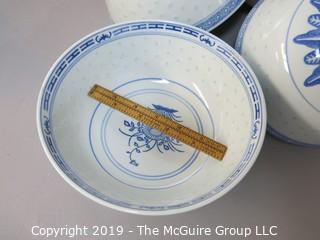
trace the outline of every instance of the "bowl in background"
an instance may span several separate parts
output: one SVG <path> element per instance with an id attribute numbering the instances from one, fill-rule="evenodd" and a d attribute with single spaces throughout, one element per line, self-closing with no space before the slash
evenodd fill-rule
<path id="1" fill-rule="evenodd" d="M 250 64 L 257 75 L 266 96 L 268 111 L 268 128 L 270 133 L 279 138 L 288 142 L 303 146 L 320 147 L 320 59 L 319 55 L 320 43 L 320 2 L 316 0 L 307 1 L 293 0 L 261 0 L 255 7 L 247 18 L 239 34 L 237 42 L 237 49 L 241 54 Z"/>
<path id="2" fill-rule="evenodd" d="M 149 19 L 159 19 L 176 21 L 197 26 L 206 30 L 212 30 L 223 22 L 228 18 L 243 4 L 245 0 L 199 0 L 195 1 L 185 0 L 129 0 L 131 1 L 123 0 L 105 0 L 111 17 L 115 23 L 127 21 Z"/>

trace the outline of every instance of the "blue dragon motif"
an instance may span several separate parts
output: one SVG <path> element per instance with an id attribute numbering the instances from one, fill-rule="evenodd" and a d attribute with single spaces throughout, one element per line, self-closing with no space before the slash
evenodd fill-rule
<path id="1" fill-rule="evenodd" d="M 124 120 L 123 124 L 127 130 L 118 129 L 121 133 L 129 137 L 128 141 L 128 145 L 133 148 L 125 152 L 129 155 L 129 163 L 137 167 L 139 164 L 137 158 L 134 156 L 156 149 L 161 153 L 168 151 L 184 152 L 178 148 L 183 145 L 177 140 L 164 134 L 163 133 L 144 124 L 140 122 L 136 122 L 132 121 Z M 160 105 L 152 104 L 153 107 L 152 110 L 174 121 L 179 122 L 183 122 L 179 119 L 182 117 L 176 115 L 177 110 L 168 108 Z"/>
<path id="2" fill-rule="evenodd" d="M 320 14 L 312 14 L 314 15 L 310 15 L 308 19 L 308 23 L 312 26 L 316 28 L 304 34 L 299 35 L 294 38 L 294 42 L 298 44 L 304 45 L 310 48 L 314 49 L 314 50 L 308 53 L 304 58 L 304 62 L 308 65 L 313 65 L 317 66 L 316 68 L 309 77 L 305 80 L 304 85 L 306 87 L 312 87 L 317 85 L 320 84 Z M 311 0 L 310 2 L 320 13 L 320 0 Z"/>

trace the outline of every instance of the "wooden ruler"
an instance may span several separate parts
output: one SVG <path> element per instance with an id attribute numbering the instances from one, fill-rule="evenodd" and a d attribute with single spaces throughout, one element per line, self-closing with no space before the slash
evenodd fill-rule
<path id="1" fill-rule="evenodd" d="M 109 90 L 98 85 L 94 85 L 94 87 L 89 91 L 88 95 L 94 99 L 139 121 L 161 132 L 178 140 L 219 160 L 222 160 L 224 156 L 227 149 L 226 146 L 211 139 L 166 117 L 147 108 L 126 98 L 119 95 Z"/>

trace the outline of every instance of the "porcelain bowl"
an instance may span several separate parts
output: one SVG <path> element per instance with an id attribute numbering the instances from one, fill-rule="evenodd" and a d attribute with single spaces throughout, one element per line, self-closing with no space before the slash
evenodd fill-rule
<path id="1" fill-rule="evenodd" d="M 185 0 L 129 0 L 106 0 L 109 13 L 115 23 L 126 21 L 146 19 L 159 19 L 177 21 L 197 26 L 206 30 L 212 30 L 223 22 L 228 18 L 243 4 L 245 0 L 199 0 L 195 1 Z"/>
<path id="2" fill-rule="evenodd" d="M 320 147 L 320 59 L 319 55 L 320 43 L 320 1 L 316 0 L 307 1 L 295 0 L 273 0 L 267 1 L 261 0 L 252 11 L 246 20 L 240 32 L 237 42 L 237 49 L 242 55 L 251 65 L 258 77 L 262 85 L 267 100 L 269 132 L 275 136 L 288 142 L 303 146 Z"/>
<path id="3" fill-rule="evenodd" d="M 48 73 L 39 95 L 37 120 L 40 139 L 50 161 L 65 180 L 81 193 L 99 203 L 126 212 L 150 215 L 159 215 L 180 213 L 197 208 L 215 200 L 227 192 L 241 180 L 252 166 L 259 153 L 264 137 L 266 125 L 266 112 L 263 94 L 253 72 L 239 54 L 218 38 L 198 28 L 178 23 L 163 21 L 139 21 L 110 26 L 88 35 L 72 46 L 59 58 Z M 228 150 L 223 161 L 218 161 L 110 108 L 97 102 L 87 96 L 89 90 L 96 83 L 110 89 L 205 135 L 227 145 Z"/>

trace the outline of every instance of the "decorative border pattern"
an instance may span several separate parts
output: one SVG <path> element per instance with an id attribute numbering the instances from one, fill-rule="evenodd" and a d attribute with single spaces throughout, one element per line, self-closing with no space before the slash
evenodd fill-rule
<path id="1" fill-rule="evenodd" d="M 246 0 L 229 0 L 226 4 L 215 11 L 207 17 L 194 24 L 196 26 L 205 30 L 211 31 L 213 29 L 217 27 L 221 24 L 239 8 L 245 1 Z"/>
<path id="2" fill-rule="evenodd" d="M 165 211 L 181 209 L 195 205 L 210 199 L 213 200 L 215 195 L 220 194 L 229 190 L 227 187 L 233 184 L 240 174 L 245 174 L 248 170 L 247 166 L 254 161 L 262 145 L 266 127 L 265 118 L 264 99 L 258 83 L 246 66 L 236 53 L 227 45 L 209 33 L 190 26 L 163 21 L 142 21 L 111 26 L 94 33 L 83 39 L 60 58 L 48 74 L 39 96 L 38 107 L 38 117 L 39 134 L 47 154 L 49 158 L 62 176 L 67 178 L 68 182 L 78 190 L 83 193 L 87 192 L 89 197 L 101 203 L 109 204 L 121 210 L 132 209 L 130 210 L 157 211 Z M 171 36 L 184 39 L 194 43 L 210 51 L 230 66 L 238 77 L 244 87 L 247 91 L 248 99 L 251 104 L 252 118 L 252 136 L 249 141 L 247 149 L 241 161 L 227 179 L 216 188 L 205 194 L 189 201 L 183 203 L 164 206 L 143 206 L 126 202 L 111 198 L 99 192 L 90 186 L 79 177 L 73 171 L 63 159 L 56 146 L 52 130 L 51 115 L 55 96 L 58 89 L 65 76 L 75 64 L 77 62 L 86 55 L 98 47 L 121 38 L 140 35 L 147 35 L 149 34 Z"/>

